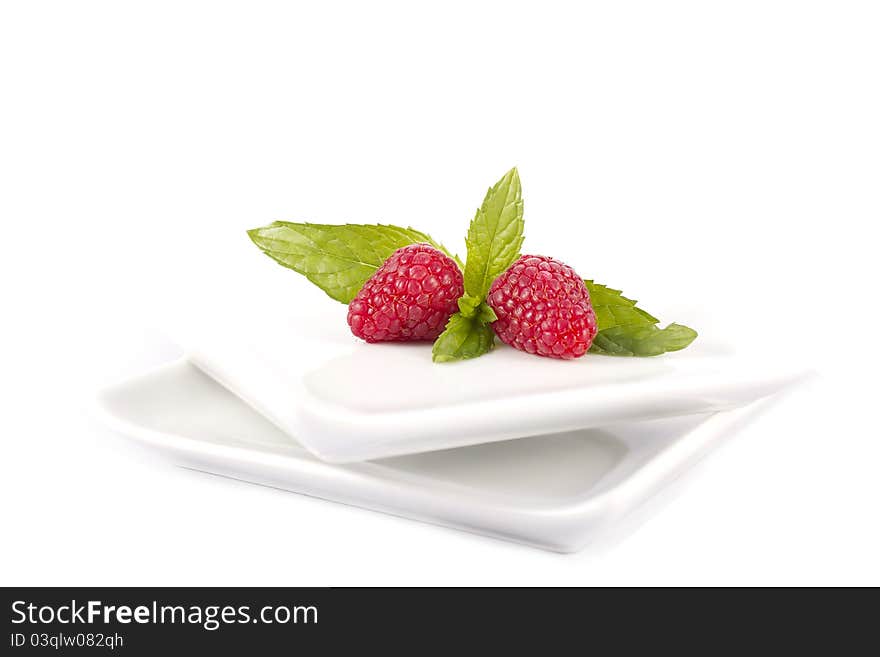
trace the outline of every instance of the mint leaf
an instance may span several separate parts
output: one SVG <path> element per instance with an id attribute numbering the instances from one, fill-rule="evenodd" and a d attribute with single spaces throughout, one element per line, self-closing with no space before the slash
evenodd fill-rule
<path id="1" fill-rule="evenodd" d="M 643 326 L 656 324 L 658 320 L 639 308 L 635 307 L 605 306 L 594 307 L 599 330 L 621 326 Z"/>
<path id="2" fill-rule="evenodd" d="M 591 303 L 596 313 L 599 331 L 617 326 L 656 324 L 659 320 L 640 308 L 636 307 L 636 301 L 624 297 L 621 291 L 596 283 L 591 280 L 584 280 L 590 296 Z"/>
<path id="3" fill-rule="evenodd" d="M 440 363 L 473 358 L 477 357 L 491 351 L 494 347 L 494 333 L 491 327 L 478 317 L 465 317 L 460 313 L 454 313 L 448 322 L 444 331 L 435 341 L 432 350 L 433 361 Z"/>
<path id="4" fill-rule="evenodd" d="M 498 319 L 497 315 L 492 307 L 487 304 L 488 303 L 483 302 L 478 309 L 477 319 L 487 324 L 490 324 L 494 322 Z"/>
<path id="5" fill-rule="evenodd" d="M 265 227 L 248 230 L 248 236 L 262 251 L 282 265 L 302 274 L 336 300 L 346 304 L 351 301 L 366 281 L 396 249 L 415 243 L 427 243 L 450 255 L 446 249 L 426 234 L 411 228 L 404 228 L 388 225 L 367 225 L 359 224 L 331 225 L 277 221 Z"/>
<path id="6" fill-rule="evenodd" d="M 590 348 L 590 353 L 621 356 L 653 356 L 687 347 L 697 336 L 696 331 L 683 325 L 671 324 L 664 329 L 657 327 L 659 320 L 636 306 L 637 302 L 624 296 L 621 291 L 596 283 L 591 280 L 585 280 L 597 318 L 597 322 L 599 331 Z"/>
<path id="7" fill-rule="evenodd" d="M 464 284 L 466 293 L 480 302 L 484 300 L 494 279 L 508 268 L 518 256 L 523 240 L 523 206 L 520 180 L 516 167 L 509 171 L 489 190 L 470 225 L 467 237 L 467 257 L 464 272 Z"/>
<path id="8" fill-rule="evenodd" d="M 451 317 L 444 331 L 435 341 L 432 353 L 434 362 L 446 362 L 477 357 L 494 348 L 494 333 L 490 325 L 498 318 L 485 301 L 489 288 L 496 277 L 506 270 L 518 256 L 523 240 L 523 206 L 518 171 L 514 168 L 509 171 L 489 190 L 470 225 L 467 237 L 467 257 L 464 273 L 465 294 L 458 299 L 459 312 Z"/>
<path id="9" fill-rule="evenodd" d="M 592 302 L 594 306 L 598 304 L 605 305 L 616 305 L 635 306 L 637 302 L 624 296 L 620 290 L 614 289 L 602 284 L 597 283 L 593 280 L 589 279 L 585 279 L 585 284 L 589 292 Z"/>
<path id="10" fill-rule="evenodd" d="M 464 317 L 470 318 L 476 315 L 483 301 L 479 298 L 465 294 L 458 298 L 457 304 L 460 312 Z"/>
<path id="11" fill-rule="evenodd" d="M 690 345 L 697 336 L 697 332 L 688 327 L 674 323 L 661 330 L 657 325 L 639 325 L 620 326 L 600 330 L 593 342 L 589 352 L 609 355 L 624 356 L 654 356 L 667 352 L 680 350 Z"/>

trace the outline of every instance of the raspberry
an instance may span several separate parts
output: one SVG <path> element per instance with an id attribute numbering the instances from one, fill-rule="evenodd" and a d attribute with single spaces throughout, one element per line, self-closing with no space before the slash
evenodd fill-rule
<path id="1" fill-rule="evenodd" d="M 572 359 L 585 355 L 597 333 L 597 320 L 584 282 L 572 268 L 552 258 L 540 256 L 522 256 L 492 283 L 487 300 L 499 319 L 491 325 L 499 338 L 508 345 L 531 354 L 564 359 Z"/>
<path id="2" fill-rule="evenodd" d="M 399 249 L 392 254 L 367 281 L 349 305 L 348 323 L 354 335 L 369 342 L 433 340 L 442 333 L 451 315 L 458 310 L 457 300 L 463 293 L 463 277 L 455 261 L 436 249 L 426 244 L 414 244 Z"/>

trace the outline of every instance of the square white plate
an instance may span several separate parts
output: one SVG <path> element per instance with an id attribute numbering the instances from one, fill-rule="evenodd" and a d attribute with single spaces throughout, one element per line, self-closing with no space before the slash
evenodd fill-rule
<path id="1" fill-rule="evenodd" d="M 198 306 L 174 318 L 174 336 L 186 347 L 193 362 L 318 457 L 329 462 L 352 462 L 657 418 L 732 409 L 770 394 L 800 376 L 798 369 L 745 348 L 741 354 L 702 337 L 684 351 L 651 358 L 625 358 L 591 355 L 570 362 L 531 356 L 500 344 L 493 352 L 478 359 L 457 363 L 433 364 L 428 343 L 365 345 L 348 331 L 345 306 L 329 302 L 321 315 L 298 317 L 286 311 L 286 304 L 255 291 L 248 299 L 228 299 L 224 308 Z"/>
<path id="2" fill-rule="evenodd" d="M 685 470 L 755 408 L 755 404 L 736 411 L 637 422 L 346 465 L 329 464 L 312 456 L 291 438 L 184 359 L 103 391 L 97 402 L 102 417 L 117 430 L 163 452 L 181 466 L 562 552 L 580 549 L 599 531 L 607 528 Z"/>

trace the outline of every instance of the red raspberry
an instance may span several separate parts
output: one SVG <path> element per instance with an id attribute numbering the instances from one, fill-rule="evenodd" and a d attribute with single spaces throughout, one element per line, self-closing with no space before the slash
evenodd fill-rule
<path id="1" fill-rule="evenodd" d="M 463 277 L 455 261 L 438 250 L 426 244 L 416 244 L 397 249 L 366 282 L 349 306 L 348 323 L 354 335 L 369 342 L 433 340 L 442 333 L 451 315 L 458 311 L 457 300 L 463 293 Z"/>
<path id="2" fill-rule="evenodd" d="M 597 333 L 597 321 L 584 280 L 570 267 L 549 257 L 537 256 L 522 256 L 505 272 L 493 282 L 486 300 L 499 318 L 492 325 L 499 338 L 508 345 L 531 354 L 564 359 L 572 359 L 585 355 Z"/>

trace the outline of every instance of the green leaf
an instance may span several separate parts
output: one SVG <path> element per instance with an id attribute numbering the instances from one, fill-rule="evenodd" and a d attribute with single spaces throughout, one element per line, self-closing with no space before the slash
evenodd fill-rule
<path id="1" fill-rule="evenodd" d="M 493 323 L 498 319 L 497 315 L 492 307 L 485 302 L 483 302 L 479 307 L 479 313 L 477 314 L 477 318 L 484 323 L 489 324 Z"/>
<path id="2" fill-rule="evenodd" d="M 494 333 L 491 327 L 477 317 L 466 318 L 460 313 L 455 313 L 449 320 L 444 331 L 433 344 L 432 355 L 434 362 L 440 363 L 473 358 L 480 356 L 492 350 L 494 346 Z"/>
<path id="3" fill-rule="evenodd" d="M 464 317 L 469 318 L 475 316 L 482 302 L 480 298 L 475 297 L 465 294 L 458 298 L 457 304 L 460 312 Z"/>
<path id="4" fill-rule="evenodd" d="M 466 293 L 482 302 L 485 298 L 494 279 L 508 268 L 518 256 L 524 237 L 523 206 L 520 180 L 516 167 L 509 171 L 489 190 L 470 225 L 467 237 L 467 258 L 464 273 L 464 284 Z"/>
<path id="5" fill-rule="evenodd" d="M 588 289 L 593 305 L 599 304 L 606 305 L 618 305 L 635 306 L 637 302 L 624 296 L 620 290 L 614 289 L 589 279 L 585 279 L 585 284 Z"/>
<path id="6" fill-rule="evenodd" d="M 621 326 L 643 326 L 656 324 L 657 320 L 647 313 L 636 307 L 602 306 L 594 306 L 598 327 L 600 331 L 606 329 Z"/>
<path id="7" fill-rule="evenodd" d="M 597 315 L 598 327 L 600 331 L 617 326 L 656 324 L 659 320 L 640 308 L 636 307 L 636 301 L 624 297 L 620 290 L 613 289 L 590 280 L 584 280 L 590 295 L 592 305 Z"/>
<path id="8" fill-rule="evenodd" d="M 688 327 L 674 323 L 661 330 L 657 325 L 639 325 L 619 326 L 602 330 L 598 333 L 589 352 L 609 355 L 624 356 L 654 356 L 667 352 L 680 350 L 690 345 L 697 336 L 697 332 Z"/>
<path id="9" fill-rule="evenodd" d="M 249 230 L 248 235 L 262 251 L 282 265 L 302 274 L 336 300 L 348 304 L 366 281 L 396 249 L 415 243 L 427 243 L 450 255 L 445 248 L 426 234 L 411 228 L 404 228 L 388 225 L 368 225 L 358 224 L 332 225 L 276 221 L 265 227 Z"/>
<path id="10" fill-rule="evenodd" d="M 671 324 L 664 329 L 657 327 L 658 319 L 636 306 L 637 302 L 624 296 L 621 291 L 596 283 L 591 280 L 585 280 L 597 318 L 597 322 L 599 331 L 590 348 L 591 353 L 622 356 L 653 356 L 687 347 L 697 336 L 696 331 L 683 325 Z"/>
<path id="11" fill-rule="evenodd" d="M 458 299 L 459 312 L 451 317 L 444 331 L 435 341 L 432 353 L 434 362 L 447 362 L 478 357 L 494 348 L 494 333 L 490 325 L 498 318 L 485 301 L 489 288 L 496 277 L 506 270 L 518 256 L 523 240 L 523 206 L 518 171 L 513 167 L 489 190 L 470 225 L 467 237 L 467 259 L 464 271 L 465 294 Z"/>

